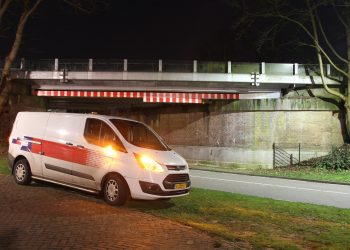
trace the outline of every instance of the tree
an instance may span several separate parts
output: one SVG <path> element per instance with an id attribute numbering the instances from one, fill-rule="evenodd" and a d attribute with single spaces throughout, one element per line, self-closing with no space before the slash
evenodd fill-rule
<path id="1" fill-rule="evenodd" d="M 10 6 L 15 4 L 20 5 L 22 9 L 17 22 L 15 22 L 16 28 L 14 39 L 11 47 L 4 61 L 4 65 L 1 73 L 0 86 L 0 116 L 3 109 L 6 104 L 7 104 L 9 96 L 9 92 L 11 87 L 11 66 L 16 58 L 18 52 L 21 44 L 25 27 L 29 19 L 37 10 L 44 0 L 0 0 L 0 27 L 2 26 L 3 22 L 2 22 L 5 15 L 8 11 Z M 78 10 L 79 11 L 87 13 L 91 13 L 95 10 L 98 3 L 101 3 L 101 1 L 93 0 L 61 0 L 65 3 Z"/>
<path id="2" fill-rule="evenodd" d="M 275 41 L 279 39 L 279 44 L 290 46 L 292 41 L 300 50 L 300 46 L 312 48 L 316 53 L 316 59 L 318 66 L 318 72 L 321 78 L 324 89 L 337 100 L 340 100 L 340 105 L 344 106 L 347 128 L 347 132 L 350 136 L 350 0 L 299 0 L 295 1 L 281 0 L 255 1 L 234 1 L 229 1 L 236 9 L 240 9 L 243 14 L 233 27 L 242 34 L 249 32 L 258 25 L 260 31 L 257 40 L 257 49 L 262 51 L 267 44 L 277 45 Z M 328 62 L 343 78 L 345 83 L 346 91 L 342 92 L 328 86 L 325 80 L 324 65 L 324 61 Z M 339 29 L 339 34 L 334 33 L 334 28 Z M 293 33 L 293 37 L 289 35 Z"/>
<path id="3" fill-rule="evenodd" d="M 40 4 L 44 0 L 29 1 L 31 0 L 23 0 L 23 9 L 18 22 L 14 40 L 11 48 L 8 54 L 5 59 L 4 64 L 1 75 L 0 86 L 0 115 L 4 106 L 7 102 L 10 89 L 10 82 L 11 66 L 13 62 L 16 58 L 22 39 L 24 29 L 27 22 L 29 18 L 36 10 Z M 0 5 L 0 20 L 2 20 L 3 16 L 10 5 L 14 0 L 3 0 Z"/>

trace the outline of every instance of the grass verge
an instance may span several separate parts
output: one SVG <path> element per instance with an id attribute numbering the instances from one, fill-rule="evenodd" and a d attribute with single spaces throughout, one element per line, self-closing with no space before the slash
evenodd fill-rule
<path id="1" fill-rule="evenodd" d="M 211 171 L 226 172 L 248 174 L 258 175 L 265 176 L 280 177 L 298 179 L 307 180 L 324 181 L 341 183 L 350 184 L 350 170 L 330 170 L 319 168 L 315 168 L 306 166 L 300 167 L 297 166 L 293 167 L 284 167 L 274 169 L 252 168 L 245 168 L 239 167 L 232 165 L 224 165 L 202 164 L 195 164 L 190 166 L 193 169 L 209 170 Z"/>
<path id="2" fill-rule="evenodd" d="M 5 156 L 1 155 L 0 156 L 0 173 L 3 174 L 10 174 L 10 169 L 9 171 L 7 160 Z"/>
<path id="3" fill-rule="evenodd" d="M 151 202 L 133 201 L 128 203 L 129 207 L 177 221 L 208 232 L 213 235 L 221 236 L 225 239 L 236 242 L 247 242 L 255 248 L 292 249 L 347 249 L 350 245 L 350 209 L 341 209 L 330 207 L 288 202 L 229 193 L 199 189 L 192 190 L 189 196 L 174 199 L 168 202 L 160 201 Z"/>

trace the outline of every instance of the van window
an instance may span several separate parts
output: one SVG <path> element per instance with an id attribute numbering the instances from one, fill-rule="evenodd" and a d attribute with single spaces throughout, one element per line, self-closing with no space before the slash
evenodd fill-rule
<path id="1" fill-rule="evenodd" d="M 161 141 L 160 137 L 156 136 L 155 133 L 142 123 L 127 120 L 117 119 L 111 119 L 110 121 L 114 124 L 120 133 L 121 133 L 125 140 L 134 145 L 140 147 L 158 150 L 164 151 L 171 150 L 165 143 Z"/>
<path id="2" fill-rule="evenodd" d="M 122 143 L 118 137 L 110 127 L 104 122 L 98 119 L 88 118 L 86 121 L 85 129 L 84 132 L 84 136 L 88 143 L 89 143 L 103 147 L 109 146 L 110 145 L 115 149 L 123 152 L 127 152 L 126 151 Z"/>

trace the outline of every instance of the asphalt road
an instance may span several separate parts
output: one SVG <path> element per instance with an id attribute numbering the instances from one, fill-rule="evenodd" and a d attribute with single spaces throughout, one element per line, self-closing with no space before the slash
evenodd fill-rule
<path id="1" fill-rule="evenodd" d="M 312 182 L 292 180 L 277 178 L 251 176 L 238 174 L 234 174 L 213 172 L 196 170 L 191 170 L 190 174 L 193 188 L 194 187 L 237 193 L 288 201 L 309 203 L 314 204 L 332 206 L 342 208 L 350 208 L 350 186 L 346 185 L 327 184 L 323 183 Z"/>

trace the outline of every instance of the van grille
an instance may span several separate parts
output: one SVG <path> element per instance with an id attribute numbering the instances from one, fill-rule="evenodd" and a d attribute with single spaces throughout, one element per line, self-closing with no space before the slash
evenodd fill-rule
<path id="1" fill-rule="evenodd" d="M 170 174 L 164 179 L 163 184 L 165 189 L 175 189 L 176 184 L 179 183 L 186 183 L 186 188 L 189 188 L 191 184 L 191 182 L 188 174 Z"/>
<path id="2" fill-rule="evenodd" d="M 189 175 L 187 174 L 171 174 L 167 176 L 164 180 L 164 181 L 174 183 L 181 182 L 185 182 L 189 181 Z"/>
<path id="3" fill-rule="evenodd" d="M 186 168 L 186 166 L 184 165 L 166 165 L 166 166 L 168 170 L 172 170 L 176 171 L 185 170 Z"/>

